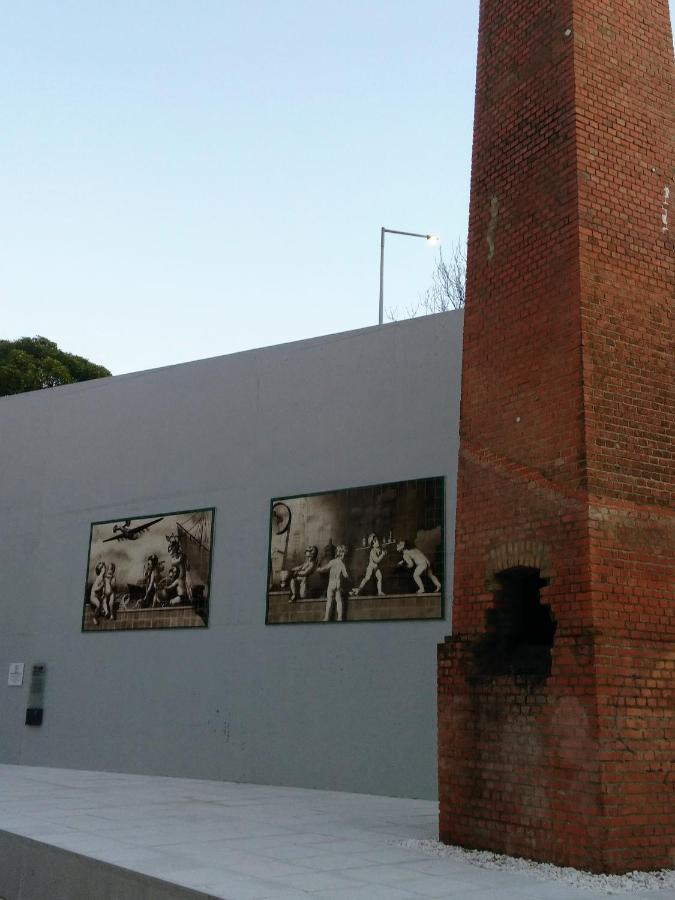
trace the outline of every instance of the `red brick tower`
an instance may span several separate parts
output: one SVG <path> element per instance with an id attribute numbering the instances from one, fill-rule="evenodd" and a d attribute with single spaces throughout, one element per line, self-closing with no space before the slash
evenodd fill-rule
<path id="1" fill-rule="evenodd" d="M 453 635 L 439 649 L 439 755 L 442 841 L 608 872 L 675 866 L 675 543 L 673 507 L 673 348 L 670 312 L 674 291 L 675 184 L 673 180 L 673 55 L 667 0 L 481 0 L 481 9 L 465 322 L 453 622 Z"/>

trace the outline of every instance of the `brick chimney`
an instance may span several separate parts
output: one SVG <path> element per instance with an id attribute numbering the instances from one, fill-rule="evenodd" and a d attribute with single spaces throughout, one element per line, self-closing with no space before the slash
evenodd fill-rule
<path id="1" fill-rule="evenodd" d="M 673 322 L 675 223 L 673 55 L 668 0 L 481 0 L 464 344 L 452 637 L 438 648 L 440 835 L 443 841 L 608 873 L 675 866 L 675 600 Z"/>

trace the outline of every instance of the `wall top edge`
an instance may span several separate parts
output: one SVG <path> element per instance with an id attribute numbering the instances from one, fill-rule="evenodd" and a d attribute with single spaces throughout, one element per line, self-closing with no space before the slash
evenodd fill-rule
<path id="1" fill-rule="evenodd" d="M 255 361 L 256 356 L 262 360 L 265 356 L 310 351 L 342 341 L 353 340 L 366 335 L 374 339 L 391 335 L 395 332 L 427 328 L 437 329 L 439 320 L 455 321 L 453 329 L 462 330 L 463 310 L 459 309 L 409 319 L 370 326 L 254 348 L 148 369 L 54 387 L 24 392 L 0 397 L 0 405 L 19 402 L 28 403 L 56 392 L 62 397 L 66 394 L 94 390 L 105 390 L 122 382 L 157 374 L 173 372 L 243 360 Z"/>

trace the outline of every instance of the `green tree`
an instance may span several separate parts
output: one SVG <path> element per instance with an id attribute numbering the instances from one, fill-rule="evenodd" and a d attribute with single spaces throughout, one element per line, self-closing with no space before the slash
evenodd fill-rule
<path id="1" fill-rule="evenodd" d="M 84 358 L 61 350 L 55 343 L 41 336 L 37 336 L 33 338 L 23 337 L 14 341 L 0 340 L 0 396 L 2 396 L 109 376 L 112 375 L 107 369 Z"/>

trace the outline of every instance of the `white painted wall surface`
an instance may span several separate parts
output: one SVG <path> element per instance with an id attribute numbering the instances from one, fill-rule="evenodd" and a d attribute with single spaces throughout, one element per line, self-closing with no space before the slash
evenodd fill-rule
<path id="1" fill-rule="evenodd" d="M 429 798 L 436 796 L 435 647 L 449 631 L 461 356 L 461 313 L 454 312 L 172 367 L 0 399 L 0 762 L 209 778 Z M 269 498 L 434 475 L 446 475 L 446 621 L 265 626 Z M 90 522 L 210 506 L 216 507 L 209 629 L 82 634 L 80 630 Z M 47 663 L 44 724 L 37 729 L 23 725 L 32 663 Z M 26 662 L 26 677 L 21 688 L 6 686 L 11 662 Z"/>

